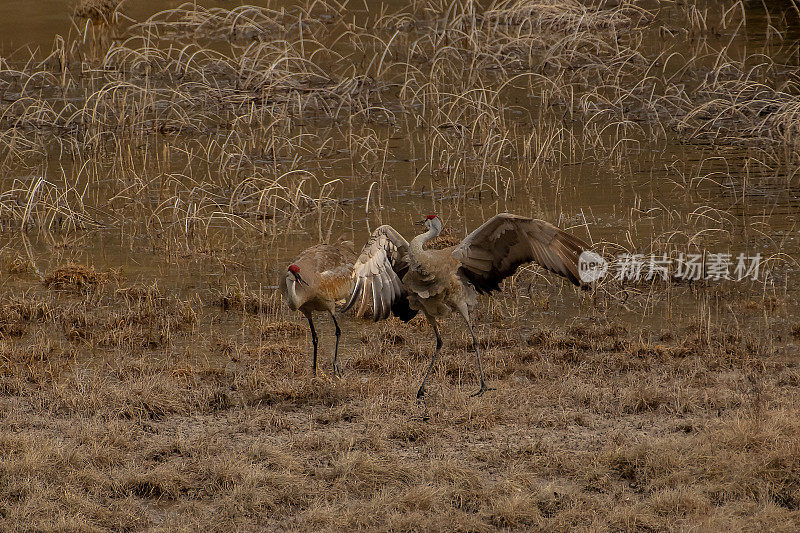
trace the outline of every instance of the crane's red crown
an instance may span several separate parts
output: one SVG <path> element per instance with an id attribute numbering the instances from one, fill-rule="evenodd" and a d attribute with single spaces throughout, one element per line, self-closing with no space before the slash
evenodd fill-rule
<path id="1" fill-rule="evenodd" d="M 428 220 L 431 220 L 437 218 L 437 215 L 433 214 L 426 216 L 427 221 Z"/>
<path id="2" fill-rule="evenodd" d="M 288 271 L 294 274 L 295 274 L 299 273 L 300 267 L 294 264 L 293 264 L 288 267 Z"/>

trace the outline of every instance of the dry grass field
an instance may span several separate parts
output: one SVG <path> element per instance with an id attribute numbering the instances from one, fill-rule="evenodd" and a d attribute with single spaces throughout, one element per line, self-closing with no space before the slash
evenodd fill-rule
<path id="1" fill-rule="evenodd" d="M 331 324 L 322 324 L 322 374 L 312 377 L 306 327 L 280 311 L 278 299 L 238 294 L 180 297 L 152 285 L 128 284 L 113 272 L 96 272 L 70 265 L 49 274 L 44 288 L 0 295 L 0 409 L 0 518 L 4 530 L 134 531 L 367 529 L 480 531 L 498 529 L 662 531 L 667 530 L 795 530 L 800 520 L 800 369 L 795 351 L 769 346 L 768 335 L 735 328 L 735 321 L 685 317 L 684 326 L 635 329 L 591 312 L 557 325 L 537 325 L 522 317 L 540 304 L 496 300 L 519 308 L 519 318 L 484 304 L 477 316 L 489 379 L 496 389 L 480 398 L 468 398 L 476 383 L 469 339 L 454 320 L 444 325 L 446 344 L 423 405 L 413 395 L 434 347 L 430 330 L 421 320 L 378 324 L 345 322 L 343 379 L 331 378 Z M 765 312 L 754 304 L 739 320 Z"/>
<path id="2" fill-rule="evenodd" d="M 188 3 L 131 21 L 128 2 L 90 0 L 71 9 L 72 30 L 43 52 L 20 46 L 0 57 L 0 531 L 497 531 L 800 531 L 800 320 L 799 309 L 800 115 L 797 14 L 791 3 L 551 0 L 418 0 L 371 9 L 336 1 L 272 2 L 264 6 Z M 380 223 L 391 223 L 410 238 L 420 214 L 440 213 L 452 244 L 488 217 L 504 210 L 549 219 L 612 254 L 760 253 L 765 261 L 758 280 L 606 283 L 582 292 L 532 268 L 519 271 L 494 298 L 482 298 L 473 316 L 492 392 L 470 399 L 477 382 L 471 343 L 458 317 L 443 322 L 444 347 L 421 404 L 414 395 L 435 347 L 433 333 L 425 322 L 341 320 L 343 378 L 332 377 L 333 324 L 319 321 L 321 374 L 311 375 L 311 340 L 305 321 L 286 309 L 273 285 L 293 255 L 306 246 L 343 237 L 359 243 Z"/>

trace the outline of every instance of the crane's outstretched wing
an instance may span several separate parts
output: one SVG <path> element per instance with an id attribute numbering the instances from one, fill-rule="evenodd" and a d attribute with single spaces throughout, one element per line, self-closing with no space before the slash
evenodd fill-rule
<path id="1" fill-rule="evenodd" d="M 382 225 L 374 231 L 365 245 L 353 268 L 354 288 L 343 310 L 347 310 L 360 300 L 356 316 L 364 316 L 371 298 L 372 304 L 372 316 L 375 321 L 387 318 L 391 313 L 406 321 L 414 317 L 417 311 L 410 308 L 401 280 L 409 268 L 408 243 L 395 229 L 387 225 Z"/>
<path id="2" fill-rule="evenodd" d="M 514 274 L 520 265 L 530 262 L 535 262 L 552 272 L 569 279 L 575 285 L 581 285 L 578 269 L 578 261 L 581 253 L 591 247 L 587 243 L 545 221 L 504 213 L 493 217 L 467 236 L 453 251 L 453 256 L 461 262 L 460 271 L 474 286 L 479 293 L 487 293 L 499 289 L 499 285 L 502 280 Z"/>

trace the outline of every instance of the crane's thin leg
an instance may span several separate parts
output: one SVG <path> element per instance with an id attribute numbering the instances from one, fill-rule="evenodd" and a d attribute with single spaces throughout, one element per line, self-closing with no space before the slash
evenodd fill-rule
<path id="1" fill-rule="evenodd" d="M 314 325 L 311 313 L 310 312 L 306 314 L 308 320 L 311 332 L 312 337 L 313 349 L 313 372 L 316 376 L 317 366 L 317 359 L 318 339 L 316 331 Z"/>
<path id="2" fill-rule="evenodd" d="M 339 367 L 338 362 L 338 350 L 341 331 L 335 316 L 333 312 L 330 312 L 331 317 L 335 326 L 336 341 L 335 345 L 334 362 L 333 360 L 334 372 L 335 376 L 341 377 L 342 373 Z"/>
<path id="3" fill-rule="evenodd" d="M 488 390 L 495 390 L 486 385 L 482 368 L 480 349 L 470 321 L 468 309 L 465 305 L 459 307 L 459 312 L 465 320 L 468 326 L 473 342 L 473 346 L 476 354 L 478 371 L 480 380 L 480 389 L 471 395 L 472 397 L 477 396 L 481 396 Z"/>
<path id="4" fill-rule="evenodd" d="M 417 398 L 420 399 L 425 396 L 425 387 L 426 381 L 433 367 L 443 343 L 439 333 L 438 326 L 435 318 L 432 316 L 426 313 L 426 317 L 433 327 L 436 338 L 436 348 L 433 356 L 417 394 Z"/>

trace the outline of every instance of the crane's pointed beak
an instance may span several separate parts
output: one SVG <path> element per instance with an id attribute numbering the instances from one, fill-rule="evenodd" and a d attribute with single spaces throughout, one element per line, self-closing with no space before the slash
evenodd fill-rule
<path id="1" fill-rule="evenodd" d="M 299 273 L 294 273 L 295 279 L 295 281 L 305 285 L 308 286 L 308 283 L 303 280 Z"/>
<path id="2" fill-rule="evenodd" d="M 415 225 L 424 225 L 426 223 L 427 219 L 425 219 L 418 221 L 414 222 Z"/>

